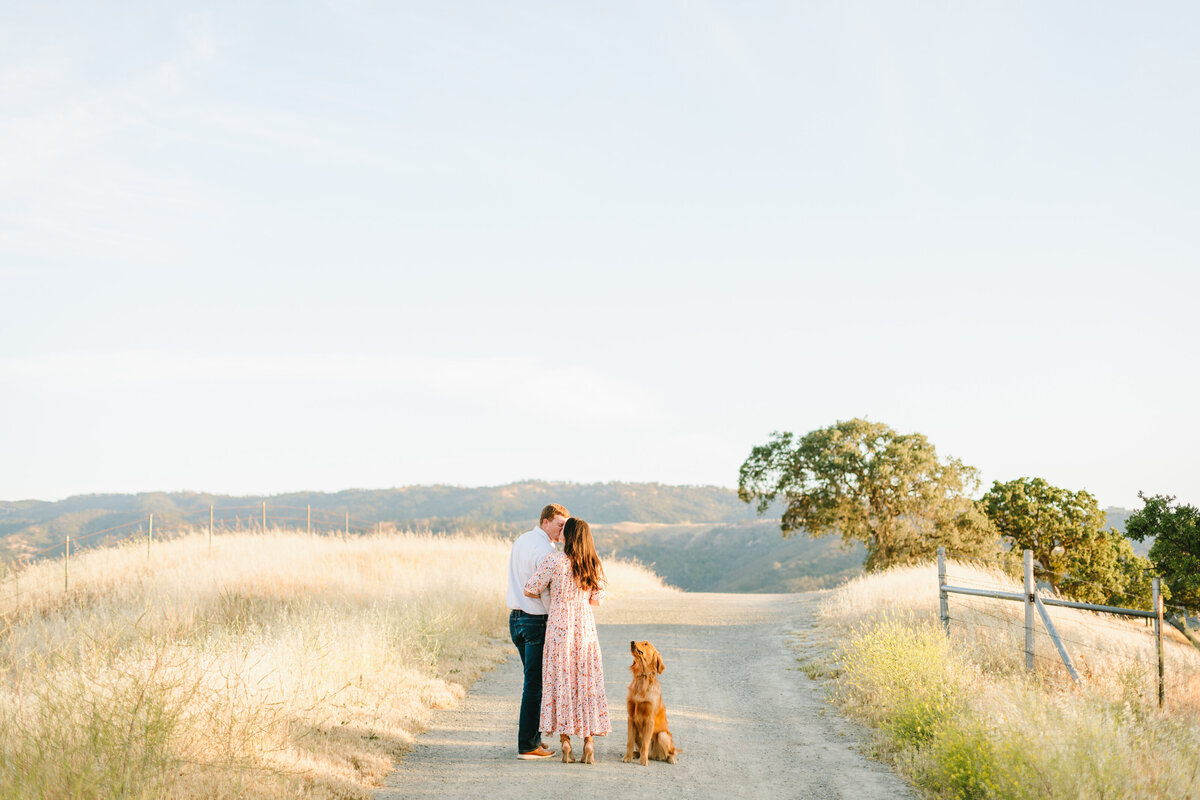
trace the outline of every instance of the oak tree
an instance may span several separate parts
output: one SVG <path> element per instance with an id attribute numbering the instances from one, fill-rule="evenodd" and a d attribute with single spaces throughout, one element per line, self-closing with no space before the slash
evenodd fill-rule
<path id="1" fill-rule="evenodd" d="M 855 418 L 797 437 L 789 432 L 775 432 L 766 444 L 754 447 L 739 471 L 738 496 L 764 514 L 776 501 L 783 501 L 781 526 L 784 537 L 802 529 L 815 537 L 839 533 L 845 542 L 860 541 L 866 545 L 865 568 L 870 571 L 930 558 L 942 544 L 959 557 L 992 557 L 998 552 L 998 537 L 968 494 L 979 484 L 976 470 L 951 457 L 940 461 L 933 445 L 921 433 L 901 434 L 884 424 Z"/>
<path id="2" fill-rule="evenodd" d="M 1053 485 L 1041 478 L 1024 477 L 1006 482 L 996 481 L 979 503 L 995 527 L 1010 545 L 1013 552 L 1030 549 L 1035 560 L 1035 576 L 1049 582 L 1056 593 L 1065 594 L 1084 602 L 1149 607 L 1149 591 L 1145 575 L 1149 562 L 1133 553 L 1131 544 L 1118 531 L 1108 528 L 1105 514 L 1091 494 L 1083 490 L 1074 492 Z"/>
<path id="3" fill-rule="evenodd" d="M 1131 515 L 1126 522 L 1126 533 L 1132 540 L 1143 541 L 1150 536 L 1154 538 L 1149 553 L 1149 559 L 1165 585 L 1165 594 L 1169 594 L 1173 610 L 1165 617 L 1196 646 L 1200 649 L 1200 637 L 1190 626 L 1186 618 L 1200 614 L 1200 511 L 1195 506 L 1178 504 L 1175 497 L 1163 495 L 1146 496 L 1140 491 L 1139 496 L 1145 506 Z M 1184 613 L 1174 613 L 1176 608 Z"/>

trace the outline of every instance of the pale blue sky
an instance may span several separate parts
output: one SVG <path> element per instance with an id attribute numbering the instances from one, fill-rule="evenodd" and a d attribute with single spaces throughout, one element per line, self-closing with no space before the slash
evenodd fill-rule
<path id="1" fill-rule="evenodd" d="M 5 2 L 0 28 L 0 499 L 56 499 L 73 493 L 186 489 L 246 493 L 432 483 L 495 484 L 524 478 L 734 484 L 741 460 L 774 430 L 806 431 L 857 415 L 928 435 L 941 452 L 980 467 L 985 481 L 1033 475 L 1133 508 L 1139 488 L 1200 502 L 1198 423 L 1200 107 L 1199 9 L 1194 3 L 793 3 L 119 4 Z"/>

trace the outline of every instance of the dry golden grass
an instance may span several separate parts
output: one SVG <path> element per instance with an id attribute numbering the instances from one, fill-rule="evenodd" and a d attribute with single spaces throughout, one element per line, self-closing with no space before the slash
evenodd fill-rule
<path id="1" fill-rule="evenodd" d="M 1200 653 L 1177 636 L 1165 637 L 1166 707 L 1157 708 L 1157 672 L 1153 631 L 1142 622 L 1051 606 L 1049 612 L 1083 679 L 1074 685 L 1038 619 L 1034 674 L 1025 670 L 1023 605 L 1017 602 L 950 595 L 951 631 L 947 639 L 939 621 L 936 566 L 928 565 L 895 569 L 853 580 L 836 590 L 823 602 L 819 615 L 844 641 L 837 655 L 837 698 L 843 709 L 879 728 L 878 751 L 935 796 L 962 798 L 1155 798 L 1200 796 L 1200 668 Z M 953 563 L 948 566 L 949 584 L 1020 592 L 1022 587 L 1002 573 Z"/>
<path id="2" fill-rule="evenodd" d="M 404 534 L 345 538 L 276 532 L 217 536 L 210 556 L 207 538 L 197 532 L 145 547 L 144 543 L 87 552 L 71 558 L 69 589 L 64 590 L 62 560 L 35 565 L 4 588 L 0 619 L 0 796 L 8 798 L 366 797 L 425 724 L 430 710 L 455 703 L 474 679 L 509 650 L 504 602 L 509 543 L 493 537 Z M 606 563 L 613 593 L 665 589 L 658 578 L 635 564 Z"/>
<path id="3" fill-rule="evenodd" d="M 1087 688 L 1122 695 L 1134 689 L 1144 698 L 1157 697 L 1156 650 L 1152 627 L 1141 620 L 1051 606 L 1047 610 Z M 939 617 L 936 564 L 892 569 L 879 574 L 861 576 L 840 586 L 822 605 L 821 616 L 845 628 L 884 615 L 936 621 Z M 1023 603 L 950 594 L 951 639 L 956 650 L 993 673 L 1024 672 L 1024 647 L 1024 612 Z M 1165 689 L 1169 704 L 1174 708 L 1200 711 L 1200 653 L 1170 626 L 1164 628 Z M 1020 593 L 1023 585 L 999 570 L 949 562 L 947 584 Z M 1064 691 L 1070 689 L 1070 678 L 1039 616 L 1036 620 L 1035 664 L 1042 681 Z"/>

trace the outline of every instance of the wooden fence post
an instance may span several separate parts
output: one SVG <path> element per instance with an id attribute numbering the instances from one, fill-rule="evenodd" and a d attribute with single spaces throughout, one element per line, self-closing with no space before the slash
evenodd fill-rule
<path id="1" fill-rule="evenodd" d="M 69 569 L 70 547 L 70 537 L 67 535 L 66 542 L 64 565 L 64 593 L 69 589 Z"/>
<path id="2" fill-rule="evenodd" d="M 1152 581 L 1153 602 L 1155 615 L 1154 626 L 1157 653 L 1158 703 L 1160 709 L 1164 704 L 1164 664 L 1162 634 L 1163 626 L 1163 600 L 1161 592 L 1160 578 L 1155 577 Z"/>
<path id="3" fill-rule="evenodd" d="M 264 500 L 262 504 L 262 529 L 265 534 L 267 528 L 266 515 L 267 517 L 266 506 L 266 501 Z"/>
<path id="4" fill-rule="evenodd" d="M 348 537 L 349 531 L 349 516 L 347 510 L 345 517 L 345 533 Z"/>
<path id="5" fill-rule="evenodd" d="M 940 614 L 941 622 L 948 636 L 950 623 L 948 605 L 948 595 L 945 590 L 946 580 L 945 547 L 940 545 L 937 550 L 937 558 Z"/>
<path id="6" fill-rule="evenodd" d="M 210 512 L 208 526 L 208 543 L 209 555 L 211 558 L 212 546 L 213 520 L 214 511 L 213 506 L 210 503 Z"/>
<path id="7" fill-rule="evenodd" d="M 1035 587 L 1033 575 L 1033 565 L 1032 550 L 1026 549 L 1023 554 L 1024 570 L 1025 616 L 1025 646 L 1026 666 L 1031 672 L 1034 668 L 1034 641 Z"/>
<path id="8" fill-rule="evenodd" d="M 147 542 L 147 555 L 148 561 L 150 558 L 150 551 L 152 539 L 153 529 L 153 515 L 152 512 L 149 516 L 149 522 Z"/>

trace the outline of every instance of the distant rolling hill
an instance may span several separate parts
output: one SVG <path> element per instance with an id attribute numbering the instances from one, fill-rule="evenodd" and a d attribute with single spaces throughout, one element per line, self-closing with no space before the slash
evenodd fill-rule
<path id="1" fill-rule="evenodd" d="M 733 489 L 709 486 L 673 486 L 654 483 L 579 483 L 527 481 L 493 487 L 417 486 L 375 490 L 351 489 L 335 492 L 299 492 L 269 496 L 234 496 L 189 492 L 94 495 L 79 495 L 55 502 L 31 500 L 0 503 L 0 537 L 28 532 L 34 528 L 77 536 L 121 520 L 153 514 L 167 521 L 207 512 L 210 505 L 254 509 L 265 500 L 269 506 L 303 507 L 349 514 L 365 522 L 388 521 L 402 526 L 459 525 L 478 521 L 519 527 L 535 522 L 542 506 L 557 501 L 590 521 L 605 523 L 628 521 L 671 523 L 682 522 L 739 522 L 756 518 L 751 508 L 738 500 Z M 106 517 L 94 526 L 92 519 Z"/>
<path id="2" fill-rule="evenodd" d="M 50 557 L 62 554 L 51 546 L 154 513 L 158 530 L 207 521 L 208 507 L 241 509 L 217 514 L 217 519 L 249 521 L 257 518 L 262 501 L 267 501 L 269 524 L 278 514 L 272 510 L 286 506 L 323 512 L 326 520 L 349 514 L 356 523 L 370 525 L 381 522 L 404 528 L 450 531 L 482 528 L 510 534 L 532 528 L 543 505 L 556 501 L 592 523 L 601 554 L 614 553 L 650 564 L 671 584 L 692 591 L 755 592 L 793 592 L 829 587 L 862 572 L 863 549 L 860 545 L 844 548 L 839 537 L 812 538 L 802 533 L 784 539 L 779 530 L 778 517 L 759 520 L 750 506 L 739 501 L 734 490 L 715 486 L 676 486 L 653 483 L 579 483 L 530 481 L 490 487 L 418 486 L 374 490 L 352 489 L 333 493 L 301 492 L 271 496 L 226 496 L 189 492 L 75 496 L 59 502 L 32 501 L 0 502 L 0 556 L 8 560 L 48 548 Z M 1127 510 L 1108 508 L 1109 522 L 1123 531 Z M 1150 544 L 1134 544 L 1143 554 Z"/>
<path id="3" fill-rule="evenodd" d="M 300 492 L 270 496 L 229 496 L 190 492 L 93 495 L 74 496 L 58 502 L 36 501 L 0 502 L 0 556 L 10 558 L 35 554 L 48 547 L 56 557 L 68 536 L 77 543 L 84 536 L 133 521 L 145 521 L 153 513 L 157 530 L 168 531 L 186 524 L 207 524 L 210 505 L 215 506 L 217 524 L 244 525 L 259 520 L 263 501 L 267 504 L 268 524 L 304 524 L 306 506 L 312 508 L 316 531 L 343 527 L 339 521 L 349 514 L 354 527 L 371 528 L 377 523 L 393 524 L 398 528 L 441 531 L 483 529 L 512 534 L 535 526 L 541 507 L 554 501 L 565 505 L 574 513 L 598 524 L 628 522 L 674 524 L 685 523 L 719 525 L 754 521 L 755 513 L 728 488 L 707 486 L 674 486 L 652 483 L 581 483 L 526 481 L 494 487 L 418 486 L 373 490 L 353 489 L 336 492 Z"/>
<path id="4" fill-rule="evenodd" d="M 859 543 L 844 549 L 840 537 L 812 538 L 803 534 L 784 539 L 777 520 L 722 524 L 654 524 L 627 522 L 594 526 L 593 530 L 599 552 L 635 559 L 649 566 L 670 584 L 689 591 L 750 593 L 763 592 L 799 592 L 832 587 L 863 572 L 864 549 Z"/>
<path id="5" fill-rule="evenodd" d="M 1107 507 L 1105 511 L 1108 525 L 1125 535 L 1127 519 L 1134 513 L 1134 510 L 1117 507 Z M 1131 545 L 1135 553 L 1142 556 L 1147 556 L 1150 548 L 1154 541 L 1154 537 L 1150 537 L 1141 542 L 1132 541 Z"/>

